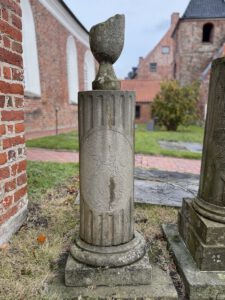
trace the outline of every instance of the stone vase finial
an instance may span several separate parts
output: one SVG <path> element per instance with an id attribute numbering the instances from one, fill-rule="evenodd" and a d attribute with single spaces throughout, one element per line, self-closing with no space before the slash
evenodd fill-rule
<path id="1" fill-rule="evenodd" d="M 117 14 L 106 21 L 102 23 L 96 25 L 91 28 L 90 33 L 90 44 L 93 55 L 100 64 L 98 73 L 92 85 L 94 90 L 120 90 L 120 82 L 116 76 L 112 65 L 116 62 L 120 55 L 122 51 L 124 44 L 125 18 L 125 16 Z"/>

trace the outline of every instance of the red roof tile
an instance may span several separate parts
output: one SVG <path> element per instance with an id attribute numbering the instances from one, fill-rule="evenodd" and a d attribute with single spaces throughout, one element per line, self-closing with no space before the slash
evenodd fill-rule
<path id="1" fill-rule="evenodd" d="M 121 83 L 121 90 L 134 91 L 136 92 L 136 101 L 139 102 L 152 102 L 160 90 L 160 86 L 161 82 L 159 81 L 138 80 L 137 80 L 122 80 Z"/>

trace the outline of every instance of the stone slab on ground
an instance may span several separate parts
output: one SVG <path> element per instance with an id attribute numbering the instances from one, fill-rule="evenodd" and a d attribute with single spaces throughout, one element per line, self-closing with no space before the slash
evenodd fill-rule
<path id="1" fill-rule="evenodd" d="M 168 225 L 162 225 L 163 231 L 171 249 L 179 271 L 183 279 L 185 286 L 187 292 L 190 300 L 221 300 L 225 299 L 225 271 L 200 271 L 194 261 L 191 255 L 187 249 L 185 245 L 178 232 L 177 225 L 170 224 Z"/>
<path id="2" fill-rule="evenodd" d="M 57 296 L 57 299 L 65 300 L 98 299 L 123 299 L 156 300 L 173 300 L 178 299 L 177 293 L 170 277 L 156 265 L 152 264 L 152 280 L 150 285 L 127 286 L 113 287 L 107 287 L 103 286 L 99 287 L 94 286 L 84 287 L 66 287 L 64 283 L 64 270 L 57 275 L 48 285 L 48 293 L 50 297 Z"/>
<path id="3" fill-rule="evenodd" d="M 149 258 L 146 254 L 143 258 L 132 264 L 123 267 L 105 268 L 97 268 L 85 265 L 76 261 L 72 256 L 68 258 L 65 271 L 66 280 L 65 281 L 67 286 L 74 286 L 78 287 L 91 286 L 110 286 L 133 285 L 135 286 L 140 284 L 147 285 L 151 283 L 152 273 L 152 268 L 149 262 Z"/>
<path id="4" fill-rule="evenodd" d="M 158 141 L 159 144 L 161 148 L 172 150 L 183 151 L 188 151 L 197 153 L 201 153 L 203 148 L 202 144 L 198 143 L 185 142 L 181 142 L 163 141 Z"/>
<path id="5" fill-rule="evenodd" d="M 135 202 L 139 203 L 143 203 L 161 205 L 172 206 L 177 207 L 181 207 L 182 205 L 183 198 L 194 197 L 197 195 L 199 183 L 199 176 L 191 174 L 183 173 L 171 172 L 155 170 L 149 170 L 137 168 L 135 170 Z"/>

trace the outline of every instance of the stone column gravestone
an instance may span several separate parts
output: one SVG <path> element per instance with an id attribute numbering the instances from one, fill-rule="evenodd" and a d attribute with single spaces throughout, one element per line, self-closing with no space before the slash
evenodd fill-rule
<path id="1" fill-rule="evenodd" d="M 135 96 L 134 92 L 120 91 L 120 83 L 117 79 L 112 65 L 118 58 L 122 50 L 124 42 L 124 32 L 125 20 L 123 15 L 116 15 L 105 22 L 94 26 L 90 32 L 90 43 L 93 54 L 100 64 L 99 71 L 93 84 L 93 91 L 79 92 L 79 131 L 80 153 L 80 233 L 71 249 L 65 272 L 65 282 L 67 286 L 110 285 L 124 285 L 151 284 L 151 267 L 145 254 L 145 241 L 141 235 L 134 231 L 133 207 L 134 183 L 133 175 L 134 161 L 134 133 L 133 129 Z M 105 268 L 99 273 L 99 267 Z M 117 267 L 125 267 L 120 269 Z"/>
<path id="2" fill-rule="evenodd" d="M 205 131 L 199 191 L 196 199 L 184 199 L 182 209 L 179 214 L 178 225 L 178 233 L 174 226 L 164 225 L 164 231 L 172 248 L 185 282 L 190 299 L 225 299 L 225 58 L 214 60 L 212 67 L 207 117 Z M 187 248 L 184 247 L 184 243 Z"/>

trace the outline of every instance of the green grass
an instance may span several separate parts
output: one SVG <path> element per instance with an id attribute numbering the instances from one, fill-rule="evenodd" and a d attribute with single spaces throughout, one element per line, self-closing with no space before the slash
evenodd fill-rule
<path id="1" fill-rule="evenodd" d="M 179 127 L 177 132 L 169 132 L 163 129 L 152 131 L 147 131 L 146 125 L 139 125 L 135 131 L 135 152 L 144 154 L 153 155 L 160 155 L 165 156 L 186 158 L 195 159 L 201 159 L 201 153 L 194 153 L 187 151 L 181 151 L 162 149 L 157 141 L 163 140 L 168 141 L 174 141 L 193 142 L 202 143 L 203 139 L 203 133 L 204 129 L 202 127 L 194 126 L 185 127 L 181 126 Z M 78 140 L 78 133 L 74 131 L 73 132 L 62 134 L 57 135 L 59 136 L 53 136 L 45 137 L 27 141 L 27 146 L 30 147 L 43 148 L 61 150 L 78 151 L 79 147 Z"/>
<path id="2" fill-rule="evenodd" d="M 162 140 L 165 141 L 169 141 L 180 142 L 178 141 L 186 142 L 203 143 L 203 134 L 204 130 L 202 127 L 194 126 L 184 127 L 180 126 L 177 132 L 171 132 L 164 130 L 147 131 L 145 125 L 138 125 L 135 134 L 135 152 L 138 153 L 154 155 L 158 155 L 176 157 L 195 159 L 201 159 L 201 153 L 195 153 L 187 151 L 182 151 L 170 150 L 161 148 L 158 141 Z"/>
<path id="3" fill-rule="evenodd" d="M 78 132 L 76 131 L 71 131 L 73 132 L 65 133 L 53 136 L 49 136 L 27 141 L 26 144 L 28 147 L 43 148 L 48 149 L 65 150 L 74 151 L 78 151 L 79 147 L 78 136 Z"/>
<path id="4" fill-rule="evenodd" d="M 28 186 L 29 198 L 36 199 L 47 192 L 47 190 L 51 189 L 64 182 L 68 179 L 75 176 L 78 172 L 79 166 L 78 164 L 68 163 L 59 164 L 61 163 L 44 162 L 34 162 L 28 161 L 27 169 L 28 179 Z"/>

